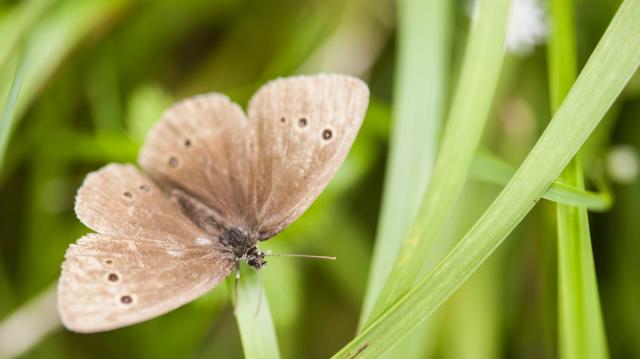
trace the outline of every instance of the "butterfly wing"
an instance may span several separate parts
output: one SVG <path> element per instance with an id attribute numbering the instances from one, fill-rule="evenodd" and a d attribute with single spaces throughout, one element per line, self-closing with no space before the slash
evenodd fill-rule
<path id="1" fill-rule="evenodd" d="M 312 76 L 300 76 L 275 80 L 259 89 L 250 102 L 248 114 L 252 128 L 253 142 L 256 149 L 252 175 L 256 180 L 253 190 L 254 215 L 264 239 L 271 237 L 283 229 L 303 213 L 326 186 L 342 164 L 358 132 L 367 109 L 369 92 L 365 83 L 358 79 L 344 75 L 321 74 Z"/>
<path id="2" fill-rule="evenodd" d="M 234 256 L 223 249 L 211 234 L 206 234 L 188 219 L 184 215 L 176 204 L 172 203 L 156 184 L 132 165 L 110 164 L 87 176 L 76 197 L 76 213 L 83 223 L 101 234 L 90 234 L 80 239 L 68 249 L 63 265 L 58 291 L 59 312 L 66 327 L 77 332 L 92 332 L 113 329 L 146 320 L 176 308 L 192 300 L 213 287 L 234 269 Z"/>
<path id="3" fill-rule="evenodd" d="M 70 246 L 66 254 L 58 289 L 58 306 L 62 321 L 68 329 L 78 332 L 94 332 L 114 329 L 143 321 L 158 316 L 174 309 L 194 299 L 214 287 L 233 270 L 234 264 L 232 258 L 221 253 L 201 247 L 190 246 L 182 249 L 171 249 L 160 243 L 112 235 L 90 234 L 83 237 Z"/>
<path id="4" fill-rule="evenodd" d="M 140 164 L 155 180 L 181 188 L 204 202 L 218 213 L 224 225 L 242 228 L 255 233 L 262 239 L 270 238 L 302 214 L 324 188 L 340 166 L 349 150 L 361 125 L 368 103 L 368 88 L 361 80 L 345 75 L 324 75 L 302 76 L 275 80 L 265 85 L 255 94 L 250 103 L 248 120 L 240 108 L 224 96 L 216 94 L 202 95 L 183 100 L 168 110 L 151 131 L 139 157 Z"/>
<path id="5" fill-rule="evenodd" d="M 250 185 L 248 144 L 246 140 L 249 128 L 245 114 L 239 106 L 233 103 L 225 96 L 218 94 L 207 94 L 192 97 L 179 102 L 164 113 L 161 119 L 151 130 L 139 155 L 139 163 L 148 174 L 165 185 L 178 187 L 202 201 L 218 213 L 216 218 L 228 226 L 247 228 L 252 226 L 249 203 Z"/>
<path id="6" fill-rule="evenodd" d="M 178 206 L 170 202 L 167 197 L 155 183 L 133 165 L 125 164 L 110 164 L 95 172 L 88 174 L 76 197 L 75 210 L 78 217 L 86 226 L 99 233 L 119 236 L 136 237 L 146 240 L 152 240 L 164 243 L 177 243 L 183 240 L 191 241 L 203 234 L 201 230 L 187 218 L 183 215 Z"/>

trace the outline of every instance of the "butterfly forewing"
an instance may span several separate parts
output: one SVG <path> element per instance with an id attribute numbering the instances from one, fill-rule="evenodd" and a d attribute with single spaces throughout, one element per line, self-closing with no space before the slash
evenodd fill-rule
<path id="1" fill-rule="evenodd" d="M 346 75 L 318 75 L 294 77 L 276 80 L 265 85 L 256 93 L 250 102 L 248 113 L 250 122 L 253 128 L 251 140 L 256 146 L 252 176 L 256 179 L 253 191 L 254 214 L 261 233 L 267 238 L 278 233 L 303 213 L 325 187 L 341 165 L 351 146 L 362 123 L 368 103 L 368 88 L 362 81 Z"/>
<path id="2" fill-rule="evenodd" d="M 152 318 L 174 309 L 196 298 L 212 288 L 232 271 L 235 263 L 233 257 L 198 246 L 177 246 L 112 235 L 89 234 L 70 246 L 66 254 L 59 283 L 58 307 L 65 327 L 78 332 L 93 332 L 114 329 Z"/>
<path id="3" fill-rule="evenodd" d="M 362 81 L 348 75 L 324 75 L 301 76 L 275 80 L 262 87 L 253 97 L 249 106 L 249 121 L 238 106 L 232 103 L 224 96 L 216 94 L 202 95 L 181 101 L 166 112 L 150 133 L 139 157 L 140 164 L 155 179 L 183 189 L 202 200 L 218 212 L 224 225 L 237 227 L 256 234 L 260 239 L 267 239 L 279 232 L 304 212 L 327 184 L 340 166 L 349 150 L 361 125 L 368 103 L 368 88 Z"/>
<path id="4" fill-rule="evenodd" d="M 140 153 L 139 161 L 144 170 L 154 178 L 169 187 L 175 186 L 197 197 L 218 212 L 218 219 L 228 226 L 247 227 L 253 224 L 247 222 L 251 217 L 248 204 L 248 184 L 250 180 L 246 136 L 249 131 L 246 117 L 240 107 L 232 102 L 225 96 L 217 94 L 208 94 L 193 97 L 178 103 L 165 112 L 160 121 L 152 128 Z"/>

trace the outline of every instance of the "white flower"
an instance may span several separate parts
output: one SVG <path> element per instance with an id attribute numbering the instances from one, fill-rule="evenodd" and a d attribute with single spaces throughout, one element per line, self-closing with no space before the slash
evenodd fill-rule
<path id="1" fill-rule="evenodd" d="M 639 170 L 638 156 L 636 150 L 631 145 L 618 145 L 611 148 L 607 155 L 606 165 L 607 171 L 612 179 L 616 182 L 626 184 L 633 182 L 637 178 Z"/>
<path id="2" fill-rule="evenodd" d="M 548 34 L 548 28 L 546 14 L 538 0 L 512 0 L 510 6 L 505 45 L 508 51 L 522 55 L 526 55 L 532 52 L 533 48 L 537 45 L 545 42 Z M 476 16 L 476 10 L 477 0 L 470 0 L 469 13 L 473 20 Z"/>
<path id="3" fill-rule="evenodd" d="M 512 0 L 510 8 L 506 38 L 506 46 L 508 50 L 514 53 L 525 55 L 530 53 L 536 45 L 541 44 L 545 42 L 548 34 L 547 20 L 545 11 L 537 0 Z"/>

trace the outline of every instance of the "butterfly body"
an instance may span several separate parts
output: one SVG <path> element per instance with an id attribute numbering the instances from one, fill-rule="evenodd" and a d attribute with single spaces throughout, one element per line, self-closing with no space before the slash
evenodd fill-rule
<path id="1" fill-rule="evenodd" d="M 200 201 L 180 190 L 174 189 L 171 194 L 172 197 L 177 203 L 188 218 L 221 245 L 235 258 L 236 262 L 241 261 L 245 262 L 250 266 L 260 270 L 266 263 L 263 253 L 256 247 L 257 241 L 270 239 L 256 233 L 246 230 L 224 224 L 218 212 Z"/>
<path id="2" fill-rule="evenodd" d="M 250 101 L 247 113 L 225 96 L 218 94 L 199 95 L 179 102 L 166 111 L 149 133 L 138 159 L 141 168 L 128 164 L 110 164 L 87 176 L 77 195 L 75 210 L 79 219 L 95 232 L 81 238 L 67 249 L 58 288 L 58 308 L 64 326 L 76 332 L 94 332 L 114 329 L 153 318 L 187 303 L 213 288 L 236 269 L 240 260 L 259 270 L 265 265 L 265 254 L 256 247 L 257 243 L 273 237 L 300 216 L 327 185 L 344 160 L 360 128 L 368 103 L 368 88 L 362 81 L 346 75 L 322 74 L 311 76 L 299 76 L 274 80 L 259 89 Z"/>

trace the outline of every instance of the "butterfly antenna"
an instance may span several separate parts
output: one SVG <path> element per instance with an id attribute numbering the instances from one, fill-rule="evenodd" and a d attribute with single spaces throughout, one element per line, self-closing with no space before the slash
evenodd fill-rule
<path id="1" fill-rule="evenodd" d="M 336 260 L 336 256 L 325 256 L 315 255 L 297 254 L 275 253 L 265 253 L 264 256 L 267 257 L 295 257 L 304 258 L 317 259 L 332 260 Z"/>

